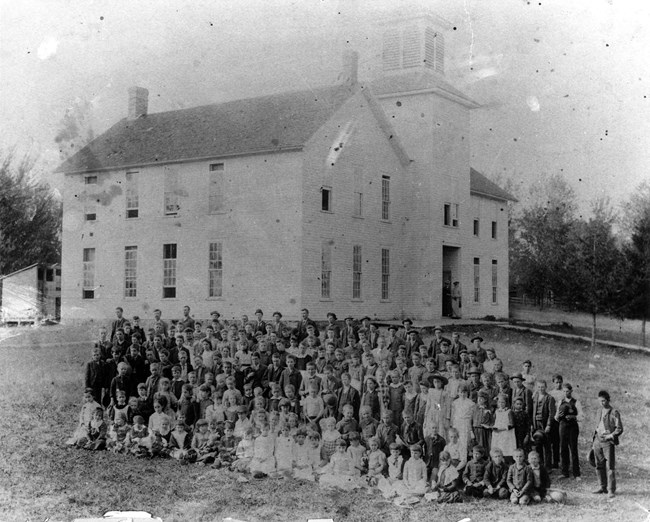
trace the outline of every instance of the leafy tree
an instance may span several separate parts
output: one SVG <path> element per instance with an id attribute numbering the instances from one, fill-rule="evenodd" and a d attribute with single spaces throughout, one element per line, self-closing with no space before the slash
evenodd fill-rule
<path id="1" fill-rule="evenodd" d="M 62 205 L 46 183 L 34 180 L 31 174 L 34 163 L 33 158 L 25 157 L 19 161 L 15 160 L 13 153 L 8 153 L 0 162 L 0 274 L 7 274 L 36 262 L 55 263 L 60 261 L 61 243 L 60 235 L 62 215 Z"/>
<path id="2" fill-rule="evenodd" d="M 568 254 L 568 276 L 565 282 L 566 301 L 576 309 L 590 313 L 592 317 L 592 347 L 595 346 L 597 319 L 597 314 L 616 313 L 620 299 L 621 288 L 620 284 L 623 266 L 622 257 L 613 228 L 616 221 L 616 215 L 612 210 L 608 199 L 599 199 L 592 203 L 592 216 L 589 221 L 577 220 L 573 223 L 571 238 L 572 249 Z"/>
<path id="3" fill-rule="evenodd" d="M 562 298 L 567 294 L 565 282 L 569 275 L 568 269 L 571 246 L 571 237 L 577 205 L 575 193 L 561 175 L 544 176 L 531 186 L 528 194 L 522 203 L 529 203 L 519 214 L 513 217 L 512 226 L 514 232 L 510 244 L 510 262 L 512 277 L 525 293 L 533 297 L 541 307 L 549 297 Z"/>
<path id="4" fill-rule="evenodd" d="M 650 317 L 650 190 L 646 202 L 639 201 L 632 224 L 630 240 L 623 246 L 624 264 L 623 275 L 621 287 L 622 314 L 630 318 L 641 319 L 642 323 L 641 336 L 641 345 L 646 347 L 646 328 L 647 322 Z M 643 191 L 637 191 L 637 195 Z M 650 185 L 645 185 L 650 189 Z"/>

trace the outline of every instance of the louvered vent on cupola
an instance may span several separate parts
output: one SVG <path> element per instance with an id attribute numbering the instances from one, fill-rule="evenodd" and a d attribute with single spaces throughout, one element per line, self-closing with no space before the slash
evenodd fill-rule
<path id="1" fill-rule="evenodd" d="M 382 56 L 384 70 L 388 71 L 420 67 L 426 67 L 444 75 L 444 37 L 442 33 L 428 26 L 424 27 L 416 25 L 409 25 L 401 27 L 388 29 L 384 32 Z"/>

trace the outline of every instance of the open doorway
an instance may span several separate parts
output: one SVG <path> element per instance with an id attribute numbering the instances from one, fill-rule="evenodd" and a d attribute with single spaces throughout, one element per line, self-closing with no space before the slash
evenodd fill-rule
<path id="1" fill-rule="evenodd" d="M 462 313 L 462 301 L 460 283 L 460 247 L 443 246 L 442 294 L 442 315 L 446 317 L 455 317 L 460 318 Z"/>

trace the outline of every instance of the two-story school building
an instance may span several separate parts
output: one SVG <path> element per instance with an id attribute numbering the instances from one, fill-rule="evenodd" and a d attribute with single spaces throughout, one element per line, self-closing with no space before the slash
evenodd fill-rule
<path id="1" fill-rule="evenodd" d="M 207 317 L 214 308 L 228 319 L 261 307 L 268 315 L 279 309 L 287 319 L 297 318 L 305 306 L 316 320 L 324 318 L 327 311 L 386 319 L 406 316 L 434 320 L 443 313 L 443 282 L 460 281 L 463 317 L 508 316 L 508 262 L 507 203 L 513 198 L 470 166 L 469 111 L 479 106 L 444 80 L 444 23 L 437 18 L 425 16 L 391 22 L 385 28 L 373 78 L 357 81 L 358 54 L 346 53 L 341 84 L 161 113 L 148 113 L 148 90 L 136 87 L 129 91 L 128 115 L 60 166 L 65 175 L 62 268 L 62 320 L 109 319 L 118 304 L 130 315 L 150 316 L 153 309 L 160 308 L 166 317 L 176 317 L 187 303 L 195 317 Z"/>

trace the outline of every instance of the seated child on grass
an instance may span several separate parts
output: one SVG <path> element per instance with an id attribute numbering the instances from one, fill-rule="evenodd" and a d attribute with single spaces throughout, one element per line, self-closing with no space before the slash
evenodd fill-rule
<path id="1" fill-rule="evenodd" d="M 451 461 L 451 456 L 446 450 L 440 453 L 440 465 L 438 472 L 437 480 L 432 483 L 431 487 L 433 494 L 430 498 L 440 503 L 448 503 L 463 502 L 462 497 L 457 490 L 459 476 L 458 471 Z"/>
<path id="2" fill-rule="evenodd" d="M 397 495 L 401 497 L 406 497 L 421 496 L 425 494 L 427 489 L 427 470 L 426 465 L 422 459 L 422 448 L 418 445 L 413 445 L 409 448 L 411 456 L 404 466 L 402 474 L 402 480 L 396 482 L 393 486 Z"/>
<path id="3" fill-rule="evenodd" d="M 483 493 L 484 498 L 491 498 L 506 499 L 509 497 L 509 493 L 507 484 L 508 466 L 504 458 L 503 453 L 500 448 L 493 448 L 491 453 L 492 457 L 491 461 L 486 466 L 483 482 L 485 486 Z"/>
<path id="4" fill-rule="evenodd" d="M 115 453 L 125 453 L 127 448 L 126 443 L 130 428 L 124 413 L 117 413 L 114 421 L 108 432 L 107 445 L 107 449 Z"/>
<path id="5" fill-rule="evenodd" d="M 532 502 L 538 503 L 544 500 L 551 501 L 550 496 L 546 497 L 551 484 L 551 480 L 548 472 L 544 466 L 540 462 L 540 454 L 532 450 L 528 455 L 529 466 L 532 472 L 533 480 L 533 485 L 529 491 L 529 495 Z"/>
<path id="6" fill-rule="evenodd" d="M 72 436 L 66 440 L 66 445 L 76 445 L 78 441 L 86 436 L 88 426 L 92 419 L 96 410 L 101 407 L 99 403 L 94 400 L 94 391 L 90 388 L 86 388 L 83 398 L 83 404 L 80 411 L 78 424 Z"/>
<path id="7" fill-rule="evenodd" d="M 273 474 L 276 468 L 275 455 L 274 457 L 275 441 L 273 435 L 270 434 L 270 427 L 268 421 L 264 421 L 259 427 L 260 433 L 255 439 L 253 457 L 250 464 L 250 471 L 254 478 L 260 478 Z"/>
<path id="8" fill-rule="evenodd" d="M 314 481 L 314 473 L 313 462 L 311 456 L 311 445 L 306 443 L 307 437 L 307 430 L 303 428 L 299 428 L 294 435 L 294 442 L 292 450 L 293 468 L 293 474 L 294 478 L 303 480 Z"/>
<path id="9" fill-rule="evenodd" d="M 104 419 L 104 409 L 100 407 L 95 409 L 93 416 L 87 426 L 85 435 L 77 440 L 77 447 L 88 450 L 95 451 L 104 450 L 106 447 L 106 441 L 108 426 Z"/>
<path id="10" fill-rule="evenodd" d="M 510 501 L 514 504 L 527 505 L 530 501 L 530 491 L 533 486 L 534 482 L 533 472 L 525 462 L 524 450 L 520 449 L 515 449 L 514 456 L 515 463 L 510 466 L 507 477 L 507 484 L 510 491 Z"/>
<path id="11" fill-rule="evenodd" d="M 293 467 L 293 447 L 294 441 L 290 432 L 291 430 L 286 422 L 281 424 L 280 428 L 280 432 L 275 439 L 274 450 L 277 472 L 286 476 L 288 476 L 292 473 Z"/>
<path id="12" fill-rule="evenodd" d="M 360 437 L 358 432 L 354 431 L 348 433 L 349 446 L 346 451 L 350 456 L 358 473 L 357 476 L 359 476 L 366 471 L 366 448 L 360 444 Z"/>
<path id="13" fill-rule="evenodd" d="M 168 458 L 171 453 L 171 449 L 170 445 L 171 439 L 171 418 L 164 414 L 160 414 L 158 428 L 150 430 L 151 446 L 149 451 L 150 457 L 159 457 Z"/>
<path id="14" fill-rule="evenodd" d="M 217 469 L 223 466 L 229 466 L 234 460 L 237 446 L 240 440 L 234 436 L 234 424 L 227 420 L 224 425 L 224 435 L 220 441 L 218 454 L 212 467 Z"/>
<path id="15" fill-rule="evenodd" d="M 390 444 L 390 455 L 386 462 L 388 470 L 388 478 L 378 475 L 374 475 L 374 479 L 376 479 L 378 488 L 382 493 L 385 498 L 390 498 L 395 495 L 393 485 L 402 479 L 402 474 L 404 462 L 402 455 L 400 444 L 394 442 Z M 378 445 L 379 441 L 375 438 L 374 440 Z M 370 472 L 370 463 L 369 466 L 369 478 L 371 477 Z M 379 450 L 383 454 L 384 453 Z"/>
<path id="16" fill-rule="evenodd" d="M 378 485 L 379 480 L 383 478 L 383 474 L 386 468 L 386 456 L 379 448 L 379 440 L 372 436 L 368 441 L 368 450 L 366 459 L 367 463 L 367 478 L 366 478 L 368 485 L 372 487 Z"/>
<path id="17" fill-rule="evenodd" d="M 244 431 L 244 437 L 237 446 L 236 453 L 236 460 L 231 465 L 231 470 L 242 473 L 247 473 L 254 454 L 254 447 L 253 430 L 251 426 Z"/>
<path id="18" fill-rule="evenodd" d="M 321 475 L 319 483 L 322 488 L 336 488 L 348 491 L 354 490 L 360 485 L 358 480 L 355 476 L 355 469 L 353 461 L 347 453 L 347 444 L 343 439 L 339 439 L 336 444 L 336 451 L 331 457 L 329 463 L 325 467 L 321 469 Z"/>
<path id="19" fill-rule="evenodd" d="M 179 417 L 173 430 L 172 431 L 170 441 L 170 450 L 171 448 L 170 456 L 177 460 L 186 461 L 191 448 L 192 434 L 186 424 L 184 418 Z M 196 454 L 192 452 L 192 458 L 195 459 Z"/>
<path id="20" fill-rule="evenodd" d="M 472 452 L 472 458 L 467 464 L 463 473 L 464 493 L 469 496 L 483 498 L 483 491 L 485 487 L 484 480 L 486 465 L 487 464 L 484 458 L 485 454 L 485 449 L 479 445 L 474 445 Z"/>
<path id="21" fill-rule="evenodd" d="M 141 415 L 136 415 L 133 420 L 133 424 L 127 436 L 126 445 L 129 453 L 138 457 L 146 456 L 147 452 L 147 443 L 150 441 L 149 436 L 149 432 L 144 419 Z"/>

